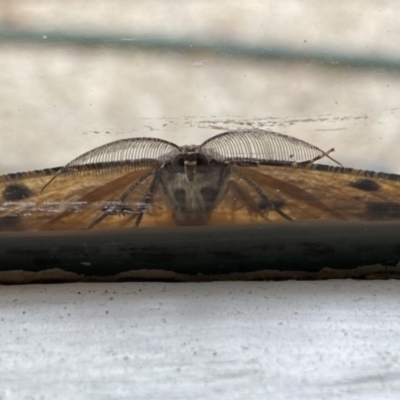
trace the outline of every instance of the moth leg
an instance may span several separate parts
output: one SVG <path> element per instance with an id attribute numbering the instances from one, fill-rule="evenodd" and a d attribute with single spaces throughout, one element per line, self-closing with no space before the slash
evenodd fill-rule
<path id="1" fill-rule="evenodd" d="M 293 219 L 282 211 L 271 201 L 268 198 L 263 192 L 257 184 L 256 184 L 250 179 L 236 170 L 232 169 L 233 172 L 257 193 L 260 199 L 259 210 L 262 210 L 262 214 L 270 210 L 275 212 L 287 220 L 292 221 Z"/>
<path id="2" fill-rule="evenodd" d="M 231 192 L 236 196 L 241 199 L 245 201 L 245 204 L 239 205 L 240 206 L 234 208 L 235 211 L 239 210 L 246 206 L 252 209 L 253 212 L 260 214 L 264 214 L 265 210 L 261 210 L 260 203 L 255 201 L 249 193 L 245 190 L 235 181 L 229 181 L 227 185 L 227 189 L 226 192 Z"/>
<path id="3" fill-rule="evenodd" d="M 118 201 L 118 207 L 116 206 L 110 207 L 106 210 L 105 210 L 103 214 L 96 219 L 89 225 L 87 229 L 91 229 L 110 215 L 117 213 L 124 214 L 132 210 L 128 207 L 121 207 L 128 196 L 148 178 L 154 172 L 151 171 L 145 174 L 137 180 L 126 189 L 124 191 L 120 197 Z"/>
<path id="4" fill-rule="evenodd" d="M 139 212 L 135 220 L 135 226 L 138 227 L 144 215 L 148 208 L 154 194 L 156 187 L 160 180 L 161 173 L 160 170 L 157 170 L 154 175 L 154 177 L 151 183 L 143 202 L 140 208 L 139 207 Z"/>

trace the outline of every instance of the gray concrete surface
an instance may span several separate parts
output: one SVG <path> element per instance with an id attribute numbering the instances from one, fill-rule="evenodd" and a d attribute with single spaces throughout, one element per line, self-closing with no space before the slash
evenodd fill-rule
<path id="1" fill-rule="evenodd" d="M 2 400 L 79 399 L 215 399 L 293 399 L 316 400 L 326 399 L 377 400 L 398 399 L 400 386 L 399 303 L 399 283 L 395 281 L 331 281 L 320 282 L 227 282 L 182 284 L 148 283 L 37 285 L 2 287 L 0 293 L 1 310 L 0 321 L 0 396 Z"/>

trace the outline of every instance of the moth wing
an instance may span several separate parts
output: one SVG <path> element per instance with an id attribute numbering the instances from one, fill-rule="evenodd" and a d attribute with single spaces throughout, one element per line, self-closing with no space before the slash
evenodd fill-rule
<path id="1" fill-rule="evenodd" d="M 58 169 L 38 171 L 16 174 L 4 175 L 0 177 L 0 191 L 1 195 L 0 208 L 0 231 L 33 230 L 85 229 L 104 214 L 105 209 L 111 210 L 115 205 L 125 189 L 147 174 L 149 179 L 143 181 L 132 193 L 128 199 L 130 203 L 124 208 L 112 213 L 95 225 L 95 228 L 111 228 L 125 226 L 130 216 L 137 212 L 146 194 L 151 176 L 151 169 L 126 171 L 117 168 L 100 174 L 92 173 L 74 176 L 58 176 L 42 193 L 42 189 L 56 173 Z M 160 212 L 153 212 L 161 219 Z M 146 224 L 151 225 L 149 218 L 147 218 Z"/>
<path id="2" fill-rule="evenodd" d="M 257 185 L 276 206 L 280 211 L 293 220 L 308 220 L 312 219 L 333 220 L 381 220 L 400 219 L 400 176 L 346 168 L 325 166 L 316 164 L 312 164 L 304 166 L 281 166 L 233 167 Z"/>
<path id="3" fill-rule="evenodd" d="M 400 176 L 312 164 L 305 166 L 261 166 L 255 167 L 231 166 L 231 171 L 218 196 L 218 200 L 211 214 L 209 225 L 251 223 L 271 223 L 289 220 L 400 220 Z M 23 173 L 0 176 L 0 231 L 34 230 L 84 229 L 89 228 L 100 229 L 136 226 L 138 215 L 141 214 L 140 226 L 175 225 L 170 205 L 160 184 L 156 184 L 149 198 L 149 190 L 155 175 L 153 169 L 136 170 L 128 172 L 118 169 L 99 174 L 58 177 L 42 192 L 43 187 L 57 172 L 57 168 Z M 126 190 L 139 180 L 140 184 L 127 194 L 122 204 L 118 201 Z"/>
<path id="4" fill-rule="evenodd" d="M 136 190 L 132 191 L 126 200 L 126 204 L 138 204 L 139 208 L 138 211 L 142 213 L 138 226 L 143 227 L 168 226 L 176 226 L 176 223 L 173 218 L 171 207 L 167 200 L 166 195 L 159 181 L 155 181 L 154 190 L 151 194 L 150 191 L 151 183 L 149 179 L 146 190 Z M 133 227 L 137 226 L 136 220 L 139 212 L 136 212 L 127 217 L 123 227 Z M 155 179 L 155 175 L 152 175 L 151 179 Z M 146 203 L 146 199 L 148 199 L 148 203 Z"/>
<path id="5" fill-rule="evenodd" d="M 154 170 L 143 170 L 130 172 L 105 184 L 92 189 L 77 201 L 85 205 L 78 212 L 71 210 L 64 212 L 40 228 L 44 230 L 89 229 L 109 229 L 134 227 L 175 225 L 172 219 L 171 213 L 160 186 L 156 184 L 153 193 L 150 193 L 150 188 L 155 177 Z M 120 196 L 124 197 L 122 202 Z"/>
<path id="6" fill-rule="evenodd" d="M 252 223 L 257 223 L 276 222 L 282 218 L 278 214 L 266 212 L 263 206 L 263 200 L 259 193 L 254 186 L 249 185 L 245 175 L 234 173 L 234 169 L 232 168 L 225 185 L 222 187 L 214 209 L 208 222 L 208 225 L 243 224 Z"/>
<path id="7" fill-rule="evenodd" d="M 55 183 L 51 190 L 41 193 L 42 187 L 56 174 L 59 168 L 49 169 L 4 175 L 0 176 L 0 231 L 29 230 L 38 230 L 41 224 L 50 218 L 56 213 L 60 206 L 61 202 L 74 201 L 74 199 L 79 197 L 79 193 L 83 190 L 82 186 L 73 185 L 70 181 L 67 185 L 63 179 Z"/>

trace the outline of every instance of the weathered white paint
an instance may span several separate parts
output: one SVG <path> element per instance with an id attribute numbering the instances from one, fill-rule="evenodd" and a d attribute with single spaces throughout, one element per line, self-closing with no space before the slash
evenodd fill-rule
<path id="1" fill-rule="evenodd" d="M 400 392 L 400 281 L 376 281 L 332 280 L 312 282 L 291 281 L 276 282 L 154 283 L 121 283 L 3 286 L 0 291 L 0 399 L 206 399 L 363 399 L 398 399 Z"/>

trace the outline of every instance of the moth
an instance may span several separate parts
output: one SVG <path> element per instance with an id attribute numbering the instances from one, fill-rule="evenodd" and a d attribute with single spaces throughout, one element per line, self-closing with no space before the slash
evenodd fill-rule
<path id="1" fill-rule="evenodd" d="M 250 129 L 220 133 L 199 145 L 181 146 L 158 138 L 134 138 L 115 141 L 86 152 L 62 167 L 4 175 L 0 176 L 0 231 L 101 229 L 129 227 L 236 224 L 253 223 L 293 223 L 300 220 L 377 220 L 400 219 L 400 176 L 345 168 L 329 156 L 333 149 L 324 152 L 317 147 L 299 139 L 271 131 Z M 326 156 L 339 166 L 327 166 L 314 163 Z"/>

